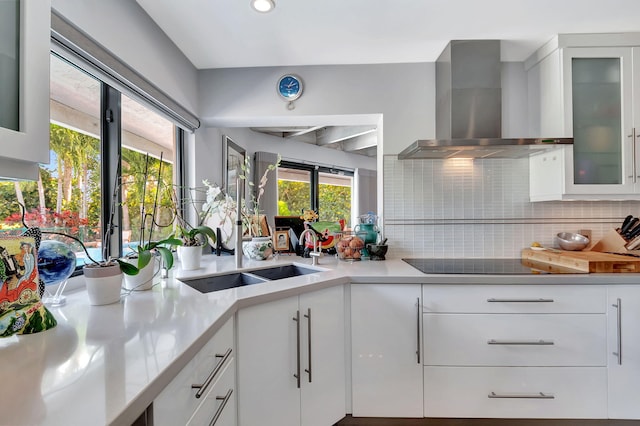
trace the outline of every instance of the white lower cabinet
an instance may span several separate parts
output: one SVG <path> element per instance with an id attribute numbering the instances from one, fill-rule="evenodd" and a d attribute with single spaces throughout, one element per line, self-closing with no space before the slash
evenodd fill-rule
<path id="1" fill-rule="evenodd" d="M 556 367 L 424 367 L 425 393 L 425 412 L 428 417 L 499 418 L 606 418 L 606 369 L 597 367 L 560 368 Z"/>
<path id="2" fill-rule="evenodd" d="M 352 359 L 352 400 L 354 417 L 423 417 L 423 385 L 420 341 L 421 337 L 420 323 L 422 314 L 420 304 L 421 284 L 352 284 L 351 289 Z"/>
<path id="3" fill-rule="evenodd" d="M 180 372 L 153 402 L 153 422 L 154 426 L 199 425 L 232 426 L 236 424 L 235 366 L 234 359 L 234 321 L 232 317 L 216 333 L 210 340 Z"/>
<path id="4" fill-rule="evenodd" d="M 187 423 L 187 426 L 215 425 L 218 426 L 231 426 L 236 424 L 236 396 L 234 392 L 235 376 L 235 361 L 232 359 L 225 368 L 220 378 L 213 386 Z"/>
<path id="5" fill-rule="evenodd" d="M 608 287 L 608 402 L 608 412 L 609 418 L 618 419 L 640 419 L 640 286 L 613 285 Z"/>
<path id="6" fill-rule="evenodd" d="M 424 359 L 424 413 L 426 417 L 531 418 L 607 418 L 607 344 L 606 288 L 599 286 L 506 286 L 424 285 L 423 289 L 424 309 L 423 329 Z"/>
<path id="7" fill-rule="evenodd" d="M 241 309 L 237 314 L 238 334 L 238 424 L 244 426 L 267 425 L 290 426 L 327 426 L 335 423 L 346 415 L 346 403 L 344 287 L 342 285 Z"/>

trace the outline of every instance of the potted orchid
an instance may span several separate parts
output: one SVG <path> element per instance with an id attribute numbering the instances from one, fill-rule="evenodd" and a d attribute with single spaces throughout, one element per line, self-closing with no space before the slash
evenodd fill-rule
<path id="1" fill-rule="evenodd" d="M 244 163 L 241 167 L 242 173 L 238 175 L 240 179 L 247 181 L 252 189 L 251 196 L 251 209 L 246 205 L 243 206 L 243 223 L 248 232 L 251 237 L 251 241 L 247 241 L 243 243 L 243 250 L 245 255 L 251 259 L 256 260 L 265 260 L 273 253 L 273 246 L 271 236 L 264 234 L 261 216 L 260 202 L 265 191 L 265 187 L 268 181 L 268 173 L 277 169 L 281 162 L 281 157 L 279 153 L 276 162 L 267 166 L 265 171 L 258 182 L 257 187 L 249 178 L 251 172 L 250 161 L 247 157 Z"/>
<path id="2" fill-rule="evenodd" d="M 224 249 L 229 252 L 232 244 L 236 217 L 237 205 L 236 201 L 218 185 L 205 179 L 202 181 L 206 188 L 206 201 L 203 203 L 200 215 L 202 223 L 206 224 L 217 231 L 218 240 L 214 239 L 209 240 L 211 244 L 217 244 L 218 249 Z"/>
<path id="3" fill-rule="evenodd" d="M 174 208 L 176 236 L 180 244 L 176 244 L 178 256 L 183 270 L 194 270 L 200 268 L 201 259 L 204 246 L 208 243 L 216 244 L 216 235 L 214 230 L 210 227 L 203 224 L 203 217 L 200 218 L 199 222 L 196 226 L 192 226 L 183 215 L 184 209 L 178 207 L 180 202 L 177 195 L 175 190 L 172 195 Z M 189 202 L 195 209 L 195 204 L 189 193 L 188 199 L 182 201 Z"/>

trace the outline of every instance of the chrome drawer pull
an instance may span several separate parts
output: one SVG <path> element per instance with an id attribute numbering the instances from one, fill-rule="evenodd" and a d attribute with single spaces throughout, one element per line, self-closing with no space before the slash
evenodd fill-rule
<path id="1" fill-rule="evenodd" d="M 550 303 L 554 302 L 554 299 L 541 298 L 535 299 L 507 299 L 489 298 L 486 302 L 493 303 Z"/>
<path id="2" fill-rule="evenodd" d="M 231 396 L 233 389 L 229 389 L 225 396 L 224 397 L 218 396 L 217 395 L 216 400 L 222 401 L 222 402 L 214 415 L 211 422 L 210 421 L 209 426 L 214 426 L 218 420 Z"/>
<path id="3" fill-rule="evenodd" d="M 621 299 L 617 297 L 617 302 L 618 303 L 611 305 L 617 309 L 617 352 L 612 353 L 617 357 L 618 365 L 622 365 L 622 312 Z"/>
<path id="4" fill-rule="evenodd" d="M 417 348 L 416 347 L 417 364 L 421 364 L 421 340 L 420 325 L 421 311 L 420 298 L 417 298 L 417 304 L 416 302 L 417 310 L 417 329 L 416 327 L 417 332 L 416 336 Z"/>
<path id="5" fill-rule="evenodd" d="M 531 394 L 496 394 L 495 392 L 491 392 L 488 396 L 488 398 L 495 399 L 555 399 L 555 396 L 552 394 L 546 394 L 542 392 L 535 393 Z"/>
<path id="6" fill-rule="evenodd" d="M 312 381 L 312 337 L 311 314 L 311 310 L 312 309 L 308 308 L 308 313 L 303 316 L 308 319 L 308 369 L 305 369 L 305 372 L 308 373 L 308 380 L 310 384 Z"/>
<path id="7" fill-rule="evenodd" d="M 296 322 L 296 371 L 293 375 L 294 378 L 296 378 L 297 388 L 301 388 L 301 343 L 300 338 L 301 334 L 300 327 L 300 313 L 299 309 L 296 313 L 296 317 L 291 318 Z"/>
<path id="8" fill-rule="evenodd" d="M 224 355 L 216 354 L 216 358 L 222 358 L 221 361 L 217 363 L 213 370 L 207 378 L 203 384 L 192 384 L 191 387 L 193 389 L 200 389 L 195 395 L 196 398 L 200 398 L 204 393 L 215 377 L 223 367 L 226 361 L 232 353 L 232 349 L 229 348 Z"/>
<path id="9" fill-rule="evenodd" d="M 499 340 L 491 339 L 487 341 L 487 344 L 492 345 L 528 345 L 543 346 L 547 346 L 554 345 L 554 341 L 550 340 L 542 340 L 544 339 L 536 340 Z"/>

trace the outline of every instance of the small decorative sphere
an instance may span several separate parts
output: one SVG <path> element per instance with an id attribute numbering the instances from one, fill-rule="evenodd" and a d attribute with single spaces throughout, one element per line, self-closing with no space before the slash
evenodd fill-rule
<path id="1" fill-rule="evenodd" d="M 61 242 L 53 240 L 43 240 L 38 251 L 38 270 L 40 277 L 47 286 L 57 284 L 62 282 L 69 278 L 74 271 L 76 266 L 76 256 L 69 246 Z"/>

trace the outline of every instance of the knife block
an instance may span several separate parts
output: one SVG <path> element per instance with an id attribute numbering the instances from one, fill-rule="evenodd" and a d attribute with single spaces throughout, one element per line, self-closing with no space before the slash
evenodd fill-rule
<path id="1" fill-rule="evenodd" d="M 588 250 L 600 252 L 623 253 L 627 253 L 636 255 L 640 255 L 640 250 L 628 250 L 625 246 L 627 242 L 615 229 L 611 229 L 596 243 Z"/>

